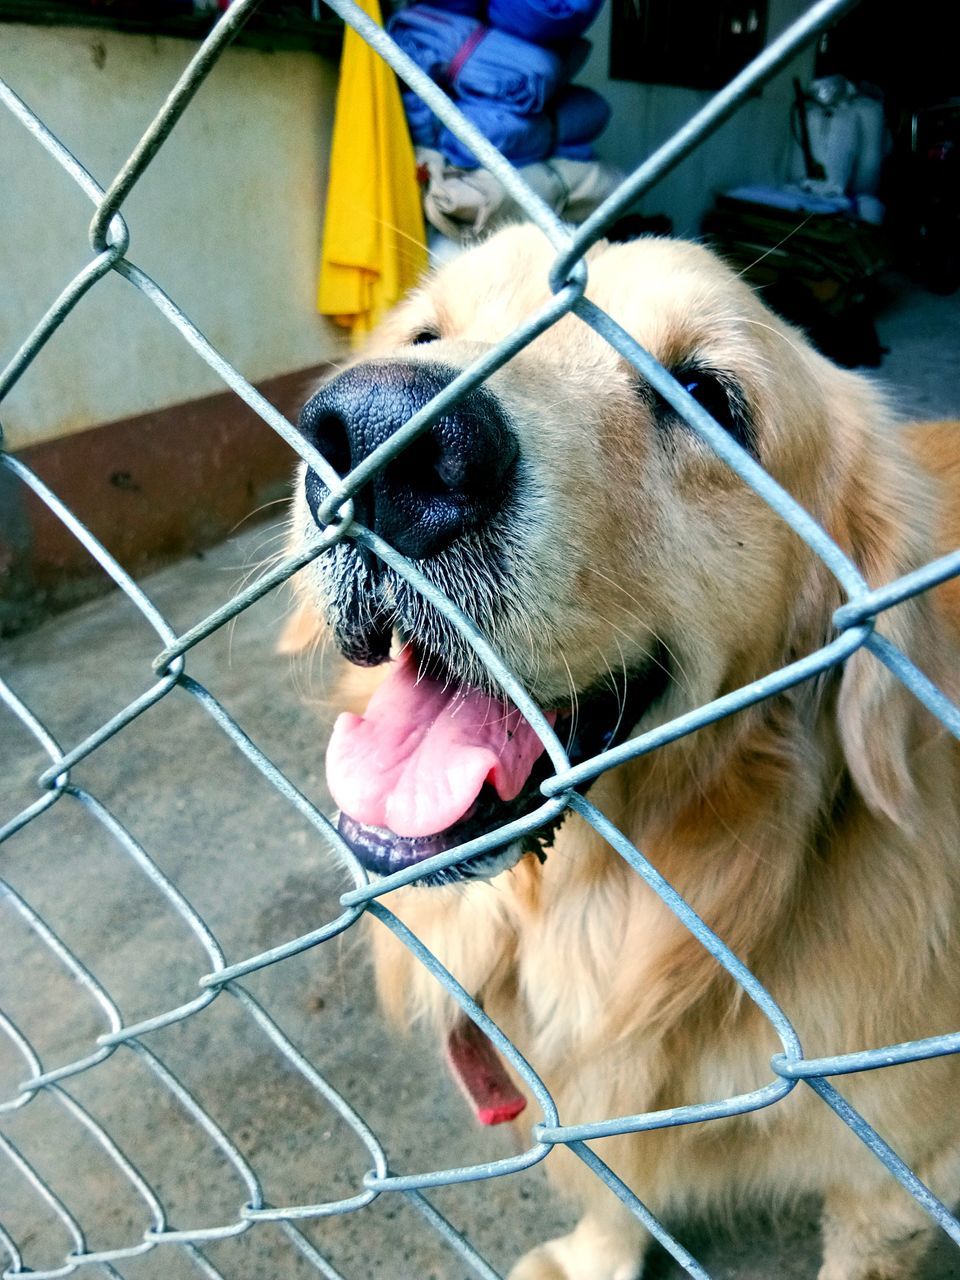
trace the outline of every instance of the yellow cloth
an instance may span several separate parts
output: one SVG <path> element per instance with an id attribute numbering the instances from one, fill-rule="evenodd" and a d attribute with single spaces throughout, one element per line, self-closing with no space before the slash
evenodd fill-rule
<path id="1" fill-rule="evenodd" d="M 427 264 L 424 222 L 416 173 L 416 163 L 395 74 L 352 28 L 346 27 L 336 105 L 318 294 L 318 310 L 351 330 L 355 342 L 372 329 L 387 310 L 417 283 Z M 378 0 L 359 0 L 372 20 L 382 23 Z"/>

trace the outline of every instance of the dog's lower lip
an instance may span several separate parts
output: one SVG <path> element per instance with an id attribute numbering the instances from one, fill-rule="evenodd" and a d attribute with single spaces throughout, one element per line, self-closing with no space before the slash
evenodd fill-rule
<path id="1" fill-rule="evenodd" d="M 545 756 L 535 769 L 527 785 L 517 798 L 509 802 L 500 801 L 491 787 L 485 784 L 478 799 L 463 818 L 439 833 L 422 837 L 400 837 L 384 828 L 364 825 L 341 811 L 338 821 L 338 830 L 365 869 L 377 875 L 387 876 L 420 864 L 429 858 L 467 843 L 530 812 L 543 800 L 538 787 L 549 772 L 549 762 Z M 498 872 L 515 864 L 524 853 L 537 848 L 545 833 L 535 834 L 505 844 L 513 856 L 505 857 L 505 845 L 470 856 L 442 870 L 424 876 L 416 883 L 431 886 L 489 876 L 494 866 Z"/>
<path id="2" fill-rule="evenodd" d="M 483 834 L 482 817 L 478 820 L 478 811 L 484 812 L 489 806 L 489 801 L 485 796 L 485 803 L 477 802 L 457 823 L 434 835 L 418 837 L 401 837 L 384 828 L 362 824 L 341 811 L 338 822 L 338 830 L 367 870 L 385 876 L 421 863 L 427 859 Z"/>

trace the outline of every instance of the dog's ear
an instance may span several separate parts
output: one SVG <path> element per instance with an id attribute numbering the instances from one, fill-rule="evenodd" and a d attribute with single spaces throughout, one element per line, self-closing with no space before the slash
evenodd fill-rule
<path id="1" fill-rule="evenodd" d="M 905 829 L 912 825 L 910 814 L 916 794 L 911 761 L 920 737 L 918 720 L 924 713 L 920 703 L 890 671 L 870 652 L 862 648 L 848 659 L 840 687 L 838 714 L 841 742 L 852 779 L 869 807 Z M 921 610 L 911 602 L 898 607 L 877 624 L 877 630 L 915 661 Z"/>
<path id="2" fill-rule="evenodd" d="M 838 715 L 841 744 L 852 778 L 869 807 L 902 827 L 910 827 L 915 790 L 913 759 L 920 740 L 933 726 L 926 710 L 877 657 L 862 647 L 847 660 L 839 690 Z M 870 430 L 849 475 L 840 523 L 846 549 L 871 588 L 890 582 L 933 558 L 931 522 L 936 505 L 917 469 L 893 436 L 893 426 L 885 438 Z M 934 679 L 939 659 L 930 600 L 921 595 L 879 615 L 874 627 Z"/>

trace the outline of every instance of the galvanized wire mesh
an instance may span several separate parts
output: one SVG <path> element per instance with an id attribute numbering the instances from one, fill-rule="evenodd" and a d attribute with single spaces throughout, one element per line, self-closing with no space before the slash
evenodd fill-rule
<path id="1" fill-rule="evenodd" d="M 321 513 L 328 526 L 306 551 L 285 561 L 178 635 L 143 591 L 49 488 L 19 460 L 3 454 L 2 464 L 57 517 L 125 594 L 156 634 L 160 648 L 142 693 L 79 743 L 63 748 L 8 683 L 0 682 L 2 701 L 49 758 L 38 798 L 0 828 L 0 843 L 62 804 L 80 806 L 160 893 L 209 959 L 196 998 L 130 1024 L 96 975 L 18 891 L 0 881 L 4 911 L 15 912 L 99 1011 L 104 1030 L 79 1058 L 48 1070 L 20 1028 L 1 1013 L 0 1026 L 25 1066 L 17 1096 L 0 1101 L 0 1114 L 31 1106 L 44 1094 L 63 1108 L 64 1122 L 83 1126 L 142 1202 L 145 1230 L 122 1248 L 94 1249 L 65 1192 L 0 1132 L 0 1147 L 32 1192 L 58 1217 L 74 1244 L 54 1269 L 30 1269 L 28 1250 L 0 1225 L 0 1243 L 9 1257 L 3 1276 L 57 1277 L 89 1265 L 116 1277 L 121 1263 L 153 1250 L 176 1249 L 205 1277 L 222 1275 L 202 1250 L 205 1243 L 243 1234 L 268 1221 L 279 1225 L 303 1259 L 324 1277 L 340 1276 L 296 1224 L 361 1209 L 380 1196 L 404 1196 L 473 1273 L 489 1280 L 498 1274 L 425 1197 L 430 1188 L 502 1177 L 533 1165 L 563 1143 L 599 1177 L 692 1277 L 707 1277 L 704 1269 L 586 1143 L 595 1138 L 733 1116 L 775 1104 L 802 1082 L 821 1097 L 960 1246 L 960 1223 L 831 1084 L 829 1077 L 960 1052 L 960 1032 L 836 1057 L 805 1059 L 797 1031 L 766 989 L 605 815 L 575 789 L 611 768 L 802 682 L 866 647 L 958 738 L 960 713 L 905 655 L 873 630 L 877 614 L 960 573 L 960 551 L 873 590 L 820 526 L 609 316 L 585 299 L 585 253 L 615 217 L 702 142 L 760 86 L 849 6 L 852 0 L 820 0 L 634 172 L 582 227 L 573 233 L 527 188 L 521 177 L 352 0 L 331 0 L 332 5 L 500 180 L 556 249 L 550 304 L 463 373 L 357 467 L 343 477 L 218 353 L 171 298 L 127 257 L 129 234 L 122 206 L 257 0 L 238 0 L 212 30 L 108 189 L 104 190 L 12 89 L 0 82 L 1 101 L 91 199 L 96 210 L 89 231 L 92 257 L 68 284 L 0 375 L 1 400 L 90 289 L 114 271 L 149 300 L 208 365 L 321 476 L 331 492 Z M 539 709 L 472 623 L 398 552 L 355 521 L 351 496 L 451 405 L 569 311 L 575 313 L 626 358 L 712 448 L 817 554 L 842 586 L 848 600 L 835 614 L 836 637 L 812 654 L 574 767 Z M 328 819 L 260 750 L 206 687 L 186 673 L 189 651 L 343 537 L 363 543 L 432 602 L 468 642 L 539 733 L 555 771 L 542 787 L 544 803 L 522 820 L 372 884 Z M 535 829 L 567 809 L 577 811 L 639 875 L 763 1012 L 781 1043 L 768 1084 L 750 1093 L 677 1109 L 565 1125 L 535 1070 L 453 977 L 385 905 L 394 889 Z M 392 930 L 525 1079 L 542 1112 L 526 1151 L 492 1162 L 412 1174 L 393 1172 L 381 1141 L 239 980 L 347 932 L 366 911 Z M 229 965 L 220 944 L 184 895 L 108 807 L 72 780 L 72 769 L 177 689 L 195 700 L 252 765 L 329 845 L 355 881 L 335 919 L 282 945 Z M 235 1143 L 146 1041 L 150 1033 L 199 1014 L 227 995 L 302 1078 L 347 1124 L 368 1156 L 369 1170 L 350 1196 L 325 1203 L 267 1204 L 257 1173 Z M 218 1149 L 243 1187 L 234 1216 L 217 1226 L 173 1226 L 169 1212 L 128 1153 L 70 1090 L 70 1081 L 121 1051 L 134 1056 Z"/>

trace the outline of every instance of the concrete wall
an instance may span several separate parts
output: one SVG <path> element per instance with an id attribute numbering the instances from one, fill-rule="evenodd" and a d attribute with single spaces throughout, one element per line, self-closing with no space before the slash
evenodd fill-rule
<path id="1" fill-rule="evenodd" d="M 701 216 L 710 207 L 717 192 L 746 182 L 779 181 L 784 177 L 789 134 L 789 109 L 792 98 L 791 78 L 797 74 L 805 84 L 812 73 L 814 55 L 812 46 L 766 87 L 761 95 L 751 100 L 709 140 L 652 190 L 638 207 L 644 213 L 665 213 L 673 219 L 676 235 L 698 235 Z M 588 34 L 594 46 L 590 59 L 577 79 L 603 92 L 613 108 L 612 122 L 597 144 L 602 158 L 629 171 L 665 140 L 709 99 L 709 92 L 666 86 L 609 80 L 610 7 L 608 2 Z M 770 0 L 767 40 L 776 35 L 809 6 L 809 0 Z"/>
<path id="2" fill-rule="evenodd" d="M 335 64 L 311 53 L 228 50 L 124 207 L 132 234 L 129 258 L 156 278 L 223 354 L 254 382 L 319 363 L 339 349 L 340 337 L 315 311 L 315 288 L 336 76 Z M 8 447 L 15 448 L 222 390 L 223 384 L 131 286 L 113 275 L 98 283 L 29 369 L 2 408 Z M 0 73 L 103 184 L 114 175 L 198 46 L 189 42 L 90 30 L 0 24 Z M 9 357 L 74 273 L 88 260 L 87 230 L 93 205 L 8 111 L 0 108 L 0 157 L 3 197 L 0 201 L 0 364 Z"/>

